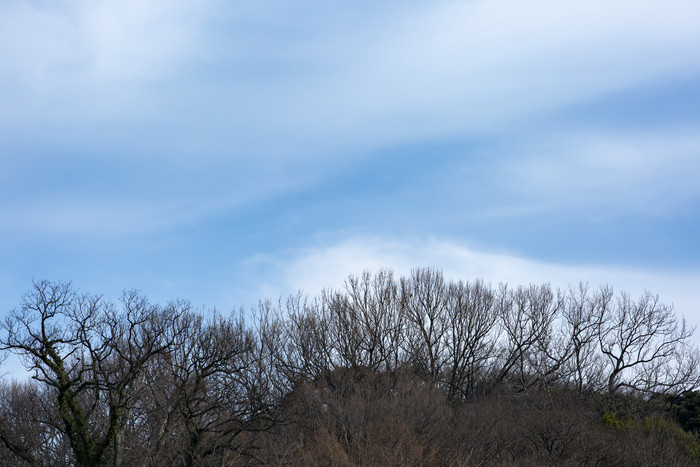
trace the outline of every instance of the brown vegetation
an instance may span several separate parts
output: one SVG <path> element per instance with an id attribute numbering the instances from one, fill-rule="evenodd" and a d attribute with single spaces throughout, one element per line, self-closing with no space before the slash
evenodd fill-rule
<path id="1" fill-rule="evenodd" d="M 446 280 L 438 270 L 422 269 L 396 280 L 390 271 L 349 277 L 343 290 L 327 290 L 314 299 L 294 295 L 283 303 L 262 302 L 249 319 L 194 310 L 184 301 L 154 306 L 136 292 L 125 293 L 119 305 L 78 293 L 68 283 L 37 282 L 1 325 L 0 349 L 20 355 L 33 376 L 32 382 L 0 382 L 0 465 L 544 465 L 695 465 L 700 461 L 698 352 L 690 343 L 691 332 L 667 305 L 648 293 L 635 300 L 605 287 L 592 291 L 584 284 L 569 291 L 556 291 L 545 285 L 514 288 Z"/>

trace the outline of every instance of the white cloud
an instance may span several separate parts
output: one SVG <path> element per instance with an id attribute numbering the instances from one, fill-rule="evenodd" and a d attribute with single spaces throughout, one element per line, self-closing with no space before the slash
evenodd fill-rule
<path id="1" fill-rule="evenodd" d="M 198 52 L 199 29 L 212 2 L 159 1 L 127 0 L 116 3 L 107 1 L 87 2 L 81 5 L 81 13 L 92 61 L 92 73 L 97 77 L 104 77 L 108 79 L 151 78 L 159 77 L 170 72 L 172 67 Z"/>
<path id="2" fill-rule="evenodd" d="M 679 75 L 696 74 L 700 69 L 700 60 L 696 52 L 700 36 L 694 20 L 700 11 L 697 3 L 685 1 L 659 2 L 577 2 L 488 0 L 464 2 L 431 2 L 385 18 L 385 25 L 365 31 L 368 37 L 351 44 L 340 43 L 341 56 L 319 56 L 318 61 L 337 64 L 336 73 L 313 78 L 304 96 L 322 115 L 320 122 L 323 126 L 342 125 L 356 130 L 360 127 L 368 132 L 363 137 L 422 135 L 499 128 L 516 118 L 582 101 L 624 88 L 637 86 Z M 320 52 L 332 54 L 324 48 Z"/>
<path id="3" fill-rule="evenodd" d="M 237 5 L 217 2 L 106 1 L 86 2 L 74 0 L 42 8 L 7 2 L 0 23 L 6 61 L 1 70 L 21 83 L 31 74 L 39 81 L 29 85 L 25 99 L 38 92 L 57 105 L 96 98 L 134 118 L 147 111 L 170 121 L 173 108 L 183 112 L 175 121 L 192 123 L 192 116 L 177 104 L 201 106 L 191 98 L 227 103 L 203 119 L 208 126 L 220 119 L 238 122 L 229 141 L 270 128 L 269 134 L 321 152 L 335 141 L 334 147 L 392 142 L 400 138 L 500 127 L 505 121 L 627 87 L 700 71 L 700 59 L 696 52 L 700 36 L 695 20 L 700 11 L 697 3 L 687 0 L 660 2 L 623 0 L 612 3 L 599 0 L 574 2 L 490 0 L 397 3 L 391 7 L 360 3 L 354 8 L 302 2 L 298 8 L 279 3 Z M 106 111 L 100 105 L 85 107 L 86 116 Z M 182 66 L 200 79 L 196 81 L 182 80 Z M 204 131 L 204 125 L 195 125 L 189 130 Z M 35 117 L 45 110 L 38 102 Z M 55 110 L 57 119 L 68 109 Z M 14 110 L 25 110 L 18 101 Z"/>
<path id="4" fill-rule="evenodd" d="M 2 2 L 2 19 L 3 56 L 7 59 L 2 68 L 8 71 L 49 84 L 68 78 L 84 81 L 90 79 L 104 80 L 141 79 L 155 77 L 168 72 L 169 67 L 194 54 L 198 46 L 198 30 L 213 2 L 207 0 L 200 2 L 145 0 L 128 0 L 117 3 L 106 1 L 66 0 L 42 4 L 34 2 Z"/>
<path id="5" fill-rule="evenodd" d="M 561 207 L 595 211 L 603 207 L 609 210 L 664 215 L 686 202 L 700 197 L 700 187 L 697 182 L 700 176 L 700 131 L 687 128 L 668 128 L 634 132 L 608 131 L 589 131 L 582 129 L 545 136 L 518 148 L 518 154 L 503 158 L 503 185 L 510 185 L 515 194 L 530 202 L 534 199 L 545 202 L 547 209 Z"/>
<path id="6" fill-rule="evenodd" d="M 615 1 L 494 0 L 376 3 L 362 2 L 353 7 L 314 3 L 249 2 L 130 0 L 123 2 L 68 0 L 50 3 L 4 2 L 0 3 L 0 84 L 5 100 L 0 110 L 1 134 L 21 148 L 42 143 L 37 160 L 76 153 L 89 154 L 93 160 L 157 159 L 179 170 L 181 180 L 188 178 L 192 162 L 223 161 L 217 170 L 240 173 L 246 184 L 216 182 L 202 189 L 209 198 L 247 199 L 250 186 L 263 185 L 268 172 L 256 168 L 274 164 L 281 174 L 297 177 L 292 186 L 320 178 L 384 147 L 450 135 L 501 131 L 514 121 L 533 121 L 543 112 L 618 90 L 673 78 L 695 76 L 700 70 L 700 29 L 696 26 L 700 8 L 695 0 Z M 144 193 L 144 215 L 118 214 L 129 225 L 164 225 L 177 220 L 154 194 Z M 583 192 L 590 187 L 562 164 L 533 160 L 533 180 L 550 169 L 556 172 L 542 187 L 550 186 L 548 194 L 560 192 L 553 180 L 572 180 Z M 143 211 L 123 198 L 116 201 L 96 196 L 83 206 L 69 203 L 74 212 Z M 588 163 L 584 156 L 566 159 L 600 182 L 610 176 L 606 189 L 625 176 L 624 170 Z M 20 199 L 18 218 L 40 218 L 29 202 Z M 208 204 L 195 195 L 201 214 L 206 215 Z M 1 148 L 10 157 L 25 158 L 3 144 Z M 615 142 L 603 141 L 603 150 L 619 149 Z M 175 205 L 188 205 L 188 200 L 176 196 Z M 139 222 L 140 215 L 161 219 Z M 154 180 L 160 176 L 158 169 L 150 169 Z M 678 186 L 695 193 L 685 181 Z M 153 183 L 154 193 L 162 188 L 162 183 Z M 270 184 L 268 194 L 281 192 Z M 71 183 L 81 185 L 78 174 Z"/>
<path id="7" fill-rule="evenodd" d="M 605 266 L 549 263 L 517 256 L 504 252 L 485 252 L 451 241 L 438 238 L 399 239 L 375 237 L 352 237 L 340 241 L 299 251 L 274 261 L 275 269 L 256 292 L 268 297 L 301 290 L 312 296 L 325 287 L 341 287 L 348 274 L 358 274 L 366 270 L 375 271 L 381 268 L 390 268 L 398 275 L 408 275 L 412 268 L 433 267 L 442 270 L 447 278 L 458 280 L 472 280 L 480 278 L 495 285 L 502 282 L 514 286 L 535 283 L 546 283 L 565 289 L 582 281 L 593 287 L 608 284 L 618 291 L 640 294 L 646 290 L 659 294 L 661 301 L 675 304 L 675 309 L 693 325 L 700 325 L 700 291 L 697 286 L 700 282 L 700 270 L 666 271 L 646 271 L 635 268 Z"/>
<path id="8" fill-rule="evenodd" d="M 0 122 L 6 125 L 34 125 L 47 124 L 62 127 L 76 123 L 80 124 L 107 117 L 128 117 L 140 119 L 142 113 L 152 113 L 148 106 L 157 104 L 146 93 L 154 81 L 171 78 L 179 68 L 202 49 L 200 31 L 212 6 L 209 0 L 198 2 L 147 0 L 127 0 L 122 2 L 71 0 L 53 2 L 1 2 L 0 9 L 0 80 L 6 99 L 5 111 L 0 112 Z"/>

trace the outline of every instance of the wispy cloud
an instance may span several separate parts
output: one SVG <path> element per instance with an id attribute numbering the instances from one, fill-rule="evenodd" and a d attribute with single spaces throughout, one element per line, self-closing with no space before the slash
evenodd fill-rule
<path id="1" fill-rule="evenodd" d="M 348 38 L 322 37 L 320 43 L 329 40 L 346 54 L 330 55 L 335 48 L 317 48 L 314 63 L 325 64 L 324 73 L 311 74 L 305 86 L 296 82 L 301 98 L 310 104 L 305 107 L 319 128 L 343 133 L 363 131 L 361 140 L 380 138 L 384 144 L 397 138 L 421 138 L 458 132 L 475 132 L 499 130 L 525 116 L 534 116 L 622 89 L 646 85 L 660 79 L 697 74 L 700 70 L 700 60 L 695 52 L 700 36 L 691 17 L 698 12 L 697 4 L 681 1 L 662 5 L 650 2 L 578 2 L 574 4 L 549 1 L 516 2 L 515 1 L 433 2 L 392 13 L 379 28 L 375 23 Z M 295 113 L 281 113 L 282 124 L 308 123 L 309 116 L 300 117 Z M 291 94 L 281 97 L 285 109 L 297 109 L 296 98 Z"/>
<path id="2" fill-rule="evenodd" d="M 696 183 L 700 176 L 700 132 L 693 127 L 624 131 L 573 128 L 521 140 L 515 145 L 517 149 L 506 149 L 501 160 L 495 166 L 490 183 L 510 192 L 512 204 L 527 206 L 539 205 L 541 210 L 553 212 L 564 210 L 579 212 L 584 217 L 595 211 L 606 216 L 632 213 L 661 217 L 693 209 L 694 204 L 700 200 L 700 186 Z"/>
<path id="3" fill-rule="evenodd" d="M 624 128 L 587 114 L 574 123 L 564 118 L 574 108 L 624 92 L 636 93 L 700 77 L 700 4 L 695 0 L 628 0 L 610 1 L 502 0 L 367 2 L 153 1 L 64 0 L 52 2 L 0 1 L 0 231 L 39 233 L 48 239 L 43 246 L 51 251 L 55 234 L 120 237 L 173 230 L 268 200 L 278 201 L 271 213 L 253 214 L 212 237 L 234 243 L 257 221 L 257 216 L 286 217 L 286 196 L 304 194 L 288 208 L 302 210 L 305 202 L 323 206 L 304 212 L 307 229 L 280 229 L 279 249 L 298 247 L 319 232 L 358 228 L 381 236 L 351 239 L 285 254 L 250 241 L 229 263 L 263 250 L 271 255 L 261 270 L 281 269 L 268 275 L 269 291 L 279 283 L 307 289 L 333 284 L 348 273 L 387 265 L 403 273 L 415 266 L 433 265 L 456 277 L 482 276 L 494 281 L 610 282 L 622 288 L 646 287 L 685 307 L 694 306 L 696 275 L 649 273 L 634 270 L 555 265 L 507 253 L 487 253 L 439 238 L 468 231 L 463 219 L 550 217 L 632 214 L 645 216 L 697 211 L 700 140 L 695 120 L 652 128 L 637 126 L 634 116 L 627 116 Z M 347 182 L 327 202 L 319 185 L 334 186 L 348 172 L 362 174 L 375 157 L 392 161 L 381 166 L 388 172 L 416 142 L 430 148 L 409 163 L 410 181 L 395 182 L 373 198 Z M 400 232 L 411 215 L 423 234 L 435 225 L 460 224 L 448 234 L 435 227 L 435 239 L 406 240 Z M 188 238 L 190 249 L 220 255 L 219 245 L 199 250 L 201 239 Z M 327 218 L 344 216 L 347 208 L 348 226 L 328 225 Z M 442 157 L 442 143 L 456 141 L 452 157 Z M 366 227 L 379 217 L 396 230 Z M 491 235 L 486 221 L 476 241 L 487 242 Z M 256 222 L 263 229 L 287 226 L 280 222 Z M 189 273 L 191 257 L 177 265 Z M 162 267 L 166 279 L 174 267 Z"/>
<path id="4" fill-rule="evenodd" d="M 269 297 L 301 290 L 312 296 L 329 287 L 340 288 L 348 274 L 358 274 L 366 270 L 376 271 L 382 268 L 389 268 L 399 275 L 408 275 L 413 268 L 430 267 L 442 270 L 446 277 L 456 280 L 472 280 L 480 278 L 493 284 L 504 283 L 514 286 L 536 283 L 549 283 L 563 289 L 585 282 L 594 287 L 607 284 L 630 293 L 639 294 L 646 290 L 659 294 L 662 301 L 670 303 L 694 325 L 700 325 L 700 292 L 697 288 L 700 278 L 700 270 L 676 272 L 619 267 L 576 264 L 560 264 L 540 261 L 504 252 L 486 252 L 455 241 L 439 238 L 388 238 L 372 236 L 352 236 L 332 242 L 292 252 L 285 256 L 266 258 L 264 262 L 269 267 L 267 280 L 258 283 L 255 292 Z"/>
<path id="5" fill-rule="evenodd" d="M 665 2 L 575 2 L 494 0 L 463 2 L 411 2 L 390 8 L 359 3 L 354 9 L 328 5 L 320 7 L 301 2 L 298 6 L 245 3 L 234 6 L 211 1 L 192 3 L 182 2 L 60 2 L 44 8 L 6 2 L 3 28 L 6 60 L 2 68 L 13 88 L 23 90 L 25 99 L 37 92 L 47 100 L 27 109 L 23 101 L 10 101 L 12 110 L 36 118 L 53 112 L 57 120 L 83 106 L 84 118 L 105 113 L 105 105 L 119 110 L 119 116 L 168 120 L 183 130 L 221 136 L 229 132 L 226 142 L 242 141 L 245 148 L 262 156 L 249 136 L 273 135 L 287 143 L 269 147 L 261 140 L 259 148 L 291 156 L 351 145 L 390 144 L 398 138 L 434 136 L 454 132 L 500 128 L 511 119 L 560 107 L 623 88 L 700 72 L 700 60 L 696 52 L 700 37 L 695 21 L 698 4 L 684 0 Z M 170 112 L 181 111 L 176 119 Z"/>
<path id="6" fill-rule="evenodd" d="M 118 4 L 106 1 L 61 0 L 54 2 L 3 2 L 1 8 L 3 68 L 6 80 L 21 78 L 27 82 L 18 83 L 35 90 L 45 86 L 61 91 L 60 87 L 73 84 L 77 86 L 106 85 L 117 86 L 125 81 L 153 80 L 171 74 L 177 66 L 198 52 L 200 28 L 213 4 L 209 1 L 193 3 L 180 1 L 167 2 L 127 0 Z"/>

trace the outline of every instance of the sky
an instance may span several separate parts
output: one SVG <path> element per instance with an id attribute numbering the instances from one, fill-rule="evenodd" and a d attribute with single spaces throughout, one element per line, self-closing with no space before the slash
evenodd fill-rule
<path id="1" fill-rule="evenodd" d="M 525 284 L 547 282 L 563 288 L 585 282 L 637 294 L 650 289 L 694 325 L 700 324 L 700 4 L 695 0 L 464 0 L 340 1 L 181 0 L 3 0 L 0 7 L 0 314 L 14 308 L 35 279 L 70 280 L 78 290 L 116 299 L 124 289 L 139 289 L 155 303 L 183 297 L 198 306 L 228 311 L 300 290 L 312 296 L 325 287 L 339 287 L 347 275 L 387 267 L 402 275 L 417 267 L 440 268 L 449 279 Z"/>

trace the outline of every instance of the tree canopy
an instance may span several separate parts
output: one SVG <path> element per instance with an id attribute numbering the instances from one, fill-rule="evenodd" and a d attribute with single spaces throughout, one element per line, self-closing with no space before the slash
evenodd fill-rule
<path id="1" fill-rule="evenodd" d="M 0 462 L 4 464 L 53 465 L 242 465 L 254 463 L 331 464 L 404 464 L 457 464 L 569 462 L 613 465 L 626 458 L 612 439 L 654 443 L 665 436 L 664 454 L 681 463 L 700 459 L 696 436 L 700 355 L 692 343 L 692 329 L 652 292 L 635 298 L 606 286 L 594 289 L 585 284 L 559 291 L 546 284 L 515 287 L 449 280 L 437 269 L 418 269 L 398 279 L 388 270 L 348 277 L 342 289 L 327 289 L 314 298 L 297 294 L 280 301 L 262 301 L 254 310 L 229 314 L 193 309 L 185 299 L 154 305 L 138 292 L 128 290 L 115 304 L 99 296 L 80 293 L 68 282 L 37 281 L 0 325 L 0 350 L 17 354 L 33 378 L 23 382 L 0 383 Z"/>

